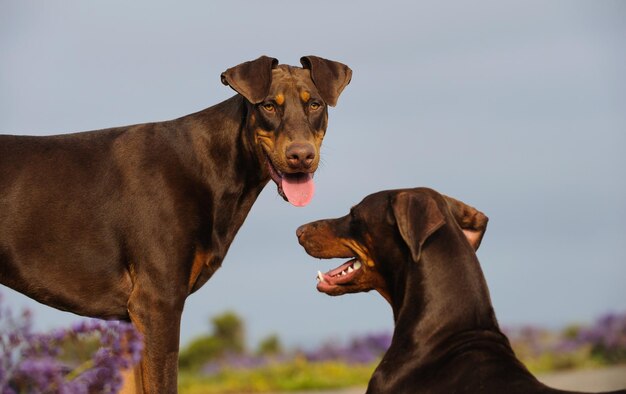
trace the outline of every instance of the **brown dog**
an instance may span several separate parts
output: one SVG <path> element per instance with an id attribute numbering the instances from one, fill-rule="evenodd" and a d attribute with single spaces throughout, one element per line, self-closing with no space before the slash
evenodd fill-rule
<path id="1" fill-rule="evenodd" d="M 0 136 L 0 282 L 42 303 L 81 315 L 109 319 L 131 320 L 144 335 L 145 347 L 141 370 L 144 392 L 159 393 L 176 393 L 180 319 L 186 297 L 202 286 L 220 266 L 234 237 L 260 192 L 271 178 L 277 183 L 279 194 L 296 206 L 307 205 L 313 194 L 313 175 L 319 162 L 320 148 L 327 126 L 327 105 L 334 106 L 351 77 L 351 70 L 343 64 L 313 56 L 302 57 L 302 68 L 276 64 L 278 60 L 264 56 L 229 69 L 222 74 L 222 80 L 239 94 L 210 108 L 175 120 L 80 133 L 45 137 Z"/>
<path id="2" fill-rule="evenodd" d="M 318 273 L 318 290 L 331 295 L 377 290 L 392 306 L 395 324 L 392 342 L 370 381 L 367 393 L 393 394 L 414 393 L 500 394 L 567 393 L 544 386 L 516 359 L 508 340 L 498 327 L 485 281 L 475 253 L 486 227 L 487 218 L 473 208 L 426 188 L 384 191 L 370 195 L 350 210 L 350 214 L 341 218 L 316 221 L 300 227 L 296 232 L 300 243 L 311 256 L 321 258 L 352 258 L 346 264 L 325 274 Z"/>

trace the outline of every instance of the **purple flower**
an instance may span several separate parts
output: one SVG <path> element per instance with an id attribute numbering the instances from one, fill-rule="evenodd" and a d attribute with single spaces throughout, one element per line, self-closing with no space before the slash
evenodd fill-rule
<path id="1" fill-rule="evenodd" d="M 62 394 L 113 393 L 118 391 L 122 384 L 121 369 L 131 367 L 140 360 L 143 346 L 141 336 L 130 323 L 104 321 L 92 319 L 80 321 L 67 330 L 55 330 L 49 333 L 32 333 L 31 313 L 27 311 L 21 314 L 19 318 L 14 318 L 9 308 L 2 307 L 0 296 L 0 394 L 13 394 L 17 392 L 58 393 Z M 68 343 L 78 347 L 85 339 L 96 339 L 100 345 L 87 360 L 61 361 L 60 357 Z"/>
<path id="2" fill-rule="evenodd" d="M 201 369 L 201 373 L 208 376 L 212 376 L 216 375 L 222 371 L 222 365 L 217 361 L 213 361 L 206 363 Z"/>
<path id="3" fill-rule="evenodd" d="M 592 326 L 580 330 L 577 337 L 575 339 L 579 346 L 590 346 L 593 354 L 602 359 L 611 362 L 621 362 L 626 361 L 626 313 L 620 314 L 610 313 L 600 317 Z"/>
<path id="4" fill-rule="evenodd" d="M 312 362 L 335 361 L 340 361 L 352 364 L 365 364 L 373 362 L 381 358 L 391 344 L 391 335 L 387 333 L 369 334 L 362 337 L 355 337 L 348 346 L 344 346 L 331 342 L 325 344 L 313 351 L 305 352 L 304 354 L 307 360 Z"/>

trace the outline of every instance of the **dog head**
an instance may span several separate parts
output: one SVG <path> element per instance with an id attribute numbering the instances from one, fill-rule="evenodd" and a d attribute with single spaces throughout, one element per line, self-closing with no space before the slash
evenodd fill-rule
<path id="1" fill-rule="evenodd" d="M 328 106 L 335 106 L 340 94 L 350 81 L 352 73 L 350 68 L 340 63 L 313 56 L 308 56 L 301 58 L 302 67 L 279 65 L 276 59 L 264 56 L 226 70 L 221 76 L 223 84 L 227 84 L 247 100 L 247 128 L 250 133 L 268 176 L 277 184 L 279 195 L 296 206 L 304 206 L 311 200 L 314 190 L 313 175 L 318 166 L 320 158 L 320 147 L 326 131 L 328 119 Z"/>
<path id="2" fill-rule="evenodd" d="M 394 277 L 393 273 L 402 269 L 401 263 L 408 261 L 419 263 L 424 245 L 444 224 L 448 223 L 457 228 L 457 233 L 462 242 L 467 242 L 467 248 L 477 249 L 484 234 L 488 220 L 485 215 L 473 208 L 459 201 L 440 194 L 431 189 L 418 188 L 410 189 L 383 191 L 370 195 L 351 209 L 349 214 L 340 218 L 320 220 L 302 226 L 296 231 L 299 241 L 309 255 L 322 259 L 345 258 L 351 259 L 339 267 L 324 274 L 318 272 L 318 291 L 331 295 L 337 295 L 376 290 L 390 302 L 390 289 L 393 285 Z"/>

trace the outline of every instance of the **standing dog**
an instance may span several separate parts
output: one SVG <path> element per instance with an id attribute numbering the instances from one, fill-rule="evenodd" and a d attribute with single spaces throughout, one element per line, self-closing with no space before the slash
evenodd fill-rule
<path id="1" fill-rule="evenodd" d="M 321 145 L 327 126 L 327 105 L 334 106 L 340 94 L 351 78 L 351 70 L 343 64 L 313 56 L 302 57 L 302 68 L 278 64 L 276 59 L 263 56 L 229 69 L 221 75 L 222 82 L 235 90 L 237 95 L 210 108 L 175 120 L 57 136 L 35 137 L 1 135 L 0 140 L 0 282 L 44 304 L 81 315 L 109 319 L 130 320 L 144 336 L 145 347 L 140 369 L 144 392 L 159 393 L 176 393 L 180 319 L 186 297 L 204 284 L 220 266 L 234 237 L 262 189 L 271 178 L 276 182 L 279 194 L 296 206 L 307 205 L 313 194 L 313 174 L 318 165 Z"/>
<path id="2" fill-rule="evenodd" d="M 475 253 L 486 227 L 487 218 L 471 207 L 426 188 L 385 191 L 372 194 L 350 210 L 350 214 L 341 218 L 317 221 L 300 227 L 296 232 L 300 243 L 311 256 L 321 258 L 353 258 L 345 264 L 325 274 L 318 273 L 318 290 L 331 295 L 377 290 L 392 306 L 395 326 L 391 345 L 370 380 L 367 394 L 437 393 L 446 394 L 507 394 L 570 393 L 549 388 L 538 381 L 515 356 L 507 338 L 499 329 L 490 299 L 488 289 Z"/>

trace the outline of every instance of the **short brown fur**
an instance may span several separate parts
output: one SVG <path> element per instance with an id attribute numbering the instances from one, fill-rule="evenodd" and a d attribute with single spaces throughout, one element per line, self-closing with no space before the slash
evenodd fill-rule
<path id="1" fill-rule="evenodd" d="M 320 220 L 301 226 L 297 231 L 299 242 L 311 256 L 321 258 L 354 257 L 372 262 L 340 276 L 319 274 L 329 283 L 318 282 L 318 290 L 333 295 L 377 290 L 390 304 L 393 311 L 395 326 L 391 345 L 373 374 L 367 390 L 367 394 L 453 394 L 564 394 L 573 392 L 556 390 L 541 384 L 517 359 L 506 336 L 500 331 L 491 302 L 488 289 L 475 253 L 486 230 L 488 218 L 475 208 L 426 188 L 383 191 L 372 194 L 351 209 L 350 214 L 340 218 Z M 626 394 L 626 389 L 614 393 Z"/>
<path id="2" fill-rule="evenodd" d="M 312 56 L 302 58 L 303 68 L 281 65 L 273 58 L 263 56 L 228 69 L 221 76 L 222 82 L 232 87 L 238 94 L 209 108 L 174 120 L 71 134 L 41 137 L 0 135 L 0 283 L 52 307 L 86 316 L 131 321 L 144 337 L 144 351 L 137 379 L 146 393 L 173 393 L 177 391 L 177 380 L 180 318 L 186 298 L 204 284 L 221 265 L 235 236 L 260 192 L 269 181 L 271 168 L 279 171 L 284 175 L 314 172 L 317 168 L 321 143 L 327 127 L 327 105 L 335 105 L 338 94 L 350 81 L 351 69 L 340 63 Z M 317 160 L 306 165 L 293 160 L 289 166 L 284 156 L 294 142 L 311 145 Z M 312 114 L 300 100 L 298 87 L 306 87 L 320 101 L 321 109 Z M 283 93 L 285 101 L 280 108 L 272 108 L 272 98 Z"/>

